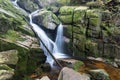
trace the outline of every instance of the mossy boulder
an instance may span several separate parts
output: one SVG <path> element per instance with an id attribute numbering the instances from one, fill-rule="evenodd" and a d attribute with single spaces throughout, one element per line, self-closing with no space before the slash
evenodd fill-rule
<path id="1" fill-rule="evenodd" d="M 25 10 L 30 13 L 40 8 L 39 7 L 34 1 L 35 0 L 18 0 L 18 2 L 17 2 L 19 6 Z"/>
<path id="2" fill-rule="evenodd" d="M 55 29 L 60 23 L 60 22 L 56 15 L 51 12 L 52 11 L 48 11 L 44 9 L 42 10 L 38 13 L 38 14 L 33 17 L 33 22 L 44 28 L 52 30 L 56 30 Z"/>

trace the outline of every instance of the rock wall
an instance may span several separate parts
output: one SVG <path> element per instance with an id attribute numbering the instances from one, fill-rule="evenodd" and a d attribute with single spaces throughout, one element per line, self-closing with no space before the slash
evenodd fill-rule
<path id="1" fill-rule="evenodd" d="M 102 57 L 110 59 L 113 59 L 118 58 L 119 60 L 120 47 L 119 43 L 120 39 L 120 26 L 115 24 L 111 19 L 115 19 L 109 17 L 115 14 L 113 12 L 97 9 L 89 9 L 88 7 L 78 6 L 80 7 L 72 6 L 64 6 L 60 8 L 58 17 L 62 22 L 63 24 L 64 22 L 65 30 L 64 34 L 68 39 L 69 37 L 70 41 L 68 45 L 70 52 L 74 51 L 73 52 L 72 55 L 77 58 L 85 58 L 89 56 L 98 57 Z"/>

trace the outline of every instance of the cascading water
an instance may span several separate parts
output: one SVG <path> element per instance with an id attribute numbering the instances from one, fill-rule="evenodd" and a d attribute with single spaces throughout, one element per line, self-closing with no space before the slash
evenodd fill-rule
<path id="1" fill-rule="evenodd" d="M 63 25 L 61 23 L 58 27 L 57 31 L 57 35 L 56 38 L 55 43 L 57 47 L 54 47 L 53 52 L 55 57 L 58 58 L 64 58 L 69 57 L 67 55 L 63 54 L 63 46 L 64 42 L 63 35 Z"/>
<path id="2" fill-rule="evenodd" d="M 30 24 L 33 28 L 33 29 L 37 34 L 41 40 L 45 42 L 44 44 L 45 44 L 50 51 L 51 52 L 52 52 L 56 59 L 57 58 L 65 58 L 68 57 L 64 54 L 61 54 L 62 50 L 63 38 L 62 39 L 63 35 L 63 28 L 62 24 L 59 25 L 56 38 L 56 42 L 54 43 L 46 34 L 40 27 L 32 22 L 32 16 L 36 15 L 38 11 L 38 10 L 34 12 L 29 15 L 30 20 Z M 52 65 L 53 67 L 54 61 L 51 56 L 41 42 L 40 43 L 42 50 L 43 48 L 44 53 L 47 57 L 47 58 L 46 62 L 50 63 L 51 67 Z"/>
<path id="3" fill-rule="evenodd" d="M 63 25 L 61 24 L 58 26 L 58 29 L 57 29 L 57 36 L 56 37 L 55 43 L 59 49 L 58 49 L 58 52 L 63 53 L 63 42 L 65 42 L 63 41 Z M 55 51 L 56 51 L 56 50 Z M 57 52 L 56 52 L 57 53 Z"/>
<path id="4" fill-rule="evenodd" d="M 41 40 L 45 42 L 44 44 L 46 45 L 48 49 L 52 52 L 52 50 L 54 46 L 55 45 L 53 41 L 49 38 L 48 37 L 44 31 L 37 25 L 32 22 L 32 16 L 36 14 L 37 14 L 38 10 L 34 12 L 29 15 L 30 20 L 30 24 L 33 28 L 33 29 L 37 34 L 39 37 L 40 39 L 41 37 Z M 41 42 L 40 43 L 42 50 L 43 48 L 44 53 L 47 57 L 47 58 L 46 62 L 50 63 L 51 67 L 53 65 L 54 61 L 51 56 L 50 56 L 48 52 Z"/>
<path id="5" fill-rule="evenodd" d="M 54 53 L 52 54 L 56 57 L 54 58 L 66 58 L 69 57 L 61 52 L 63 52 L 62 47 L 63 49 L 63 28 L 62 24 L 59 25 L 57 30 L 57 34 L 56 37 L 55 42 L 52 41 L 40 27 L 34 23 L 33 24 L 32 17 L 38 14 L 39 10 L 37 10 L 35 11 L 30 14 L 29 15 L 30 20 L 30 24 L 32 27 L 32 28 L 38 36 L 44 43 L 47 47 L 51 53 Z M 46 63 L 47 61 L 52 67 L 54 63 L 54 62 L 53 58 L 51 56 L 48 52 L 46 48 L 45 48 L 41 42 L 40 41 L 40 45 L 44 52 L 44 53 L 47 57 Z M 16 0 L 13 2 L 15 6 L 19 7 L 17 3 L 17 0 Z"/>

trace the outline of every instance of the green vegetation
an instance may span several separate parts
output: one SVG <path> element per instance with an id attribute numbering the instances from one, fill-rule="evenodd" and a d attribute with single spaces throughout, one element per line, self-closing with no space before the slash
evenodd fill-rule
<path id="1" fill-rule="evenodd" d="M 84 65 L 85 64 L 81 61 L 79 61 L 75 63 L 73 67 L 73 68 L 75 71 L 79 71 L 80 67 Z"/>

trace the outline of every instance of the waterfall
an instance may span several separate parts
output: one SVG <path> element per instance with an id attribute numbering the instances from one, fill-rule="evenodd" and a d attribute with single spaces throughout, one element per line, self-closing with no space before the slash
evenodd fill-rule
<path id="1" fill-rule="evenodd" d="M 32 22 L 32 16 L 36 15 L 39 10 L 38 10 L 34 12 L 33 11 L 30 15 L 29 13 L 30 23 L 30 24 L 35 32 L 36 32 L 38 36 L 44 43 L 50 51 L 51 52 L 52 52 L 56 59 L 57 58 L 65 58 L 68 56 L 66 55 L 62 53 L 61 54 L 62 47 L 63 49 L 62 43 L 63 45 L 63 27 L 61 23 L 59 26 L 57 32 L 56 41 L 54 42 L 50 39 L 44 31 L 37 25 Z M 46 62 L 50 63 L 51 67 L 52 65 L 53 67 L 54 61 L 51 56 L 41 42 L 40 43 L 42 50 L 43 48 L 44 53 L 47 57 L 47 58 Z"/>
<path id="2" fill-rule="evenodd" d="M 32 22 L 32 16 L 36 14 L 37 14 L 38 10 L 34 12 L 32 12 L 29 16 L 30 20 L 30 24 L 35 32 L 36 32 L 39 38 L 41 38 L 41 39 L 50 51 L 53 52 L 53 47 L 56 47 L 54 46 L 55 44 L 46 34 L 40 27 Z M 50 63 L 51 66 L 53 66 L 54 61 L 46 49 L 40 41 L 40 45 L 44 52 L 44 53 L 47 57 L 47 58 L 46 62 Z"/>
<path id="3" fill-rule="evenodd" d="M 64 25 L 60 24 L 57 29 L 57 33 L 55 41 L 55 46 L 56 46 L 58 47 L 54 47 L 53 52 L 55 57 L 58 58 L 68 58 L 68 56 L 63 53 L 63 47 L 64 41 L 63 37 L 64 39 L 63 34 L 63 26 Z"/>
<path id="4" fill-rule="evenodd" d="M 32 27 L 32 28 L 38 36 L 42 41 L 43 43 L 44 41 L 45 46 L 48 48 L 51 53 L 53 53 L 53 56 L 56 58 L 67 58 L 67 55 L 63 54 L 62 51 L 63 53 L 62 47 L 63 49 L 63 28 L 62 24 L 59 25 L 57 31 L 57 33 L 56 38 L 54 43 L 47 35 L 44 31 L 44 30 L 41 29 L 40 26 L 36 25 L 38 24 L 33 23 L 32 18 L 33 16 L 37 15 L 40 10 L 37 10 L 35 11 L 30 14 L 29 15 L 30 21 L 29 22 Z M 44 52 L 44 53 L 47 57 L 46 62 L 50 64 L 51 66 L 52 67 L 53 67 L 54 61 L 53 59 L 47 50 L 40 41 L 40 46 Z M 17 0 L 13 1 L 15 2 L 12 2 L 15 6 L 21 9 L 17 3 Z"/>
<path id="5" fill-rule="evenodd" d="M 64 43 L 63 38 L 63 25 L 61 24 L 58 26 L 56 39 L 55 41 L 55 45 L 56 44 L 58 48 L 58 52 L 64 53 L 63 52 L 63 41 Z"/>

